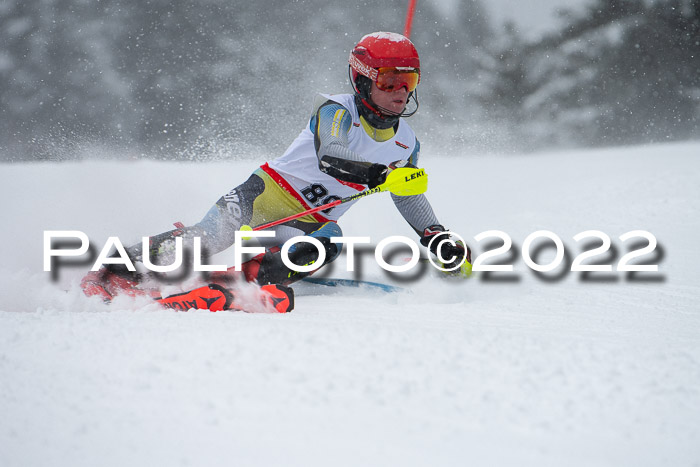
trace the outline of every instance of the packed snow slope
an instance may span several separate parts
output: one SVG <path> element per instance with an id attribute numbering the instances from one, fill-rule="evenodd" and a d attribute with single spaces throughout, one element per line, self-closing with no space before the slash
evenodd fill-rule
<path id="1" fill-rule="evenodd" d="M 42 268 L 43 230 L 81 230 L 100 248 L 110 235 L 129 243 L 170 228 L 172 221 L 195 223 L 218 197 L 245 179 L 261 161 L 186 164 L 136 161 L 3 165 L 0 291 L 0 466 L 147 466 L 151 465 L 418 466 L 698 466 L 700 455 L 700 143 L 685 143 L 616 149 L 546 153 L 517 157 L 447 157 L 423 152 L 422 163 L 430 177 L 429 198 L 440 220 L 472 244 L 476 254 L 499 245 L 494 238 L 477 241 L 472 237 L 490 229 L 506 232 L 514 242 L 510 253 L 495 259 L 515 265 L 512 273 L 479 274 L 467 281 L 446 280 L 432 270 L 388 277 L 376 266 L 371 251 L 358 257 L 356 274 L 344 271 L 345 256 L 325 275 L 397 283 L 407 290 L 389 295 L 371 291 L 300 288 L 295 312 L 285 315 L 167 311 L 144 301 L 118 300 L 110 306 L 82 296 L 75 284 L 89 266 L 60 269 L 56 282 Z M 561 238 L 567 253 L 564 264 L 602 241 L 572 239 L 579 231 L 598 230 L 612 238 L 611 251 L 583 263 L 611 264 L 614 271 L 585 274 L 560 268 L 537 275 L 523 260 L 521 249 L 528 234 L 547 229 Z M 361 200 L 340 222 L 346 235 L 370 236 L 374 245 L 389 235 L 415 236 L 383 194 Z M 630 274 L 615 271 L 623 254 L 648 242 L 638 238 L 623 243 L 618 236 L 633 230 L 648 230 L 659 242 L 655 250 L 630 263 L 659 265 L 659 271 Z M 551 241 L 529 249 L 539 264 L 547 264 L 555 257 Z"/>

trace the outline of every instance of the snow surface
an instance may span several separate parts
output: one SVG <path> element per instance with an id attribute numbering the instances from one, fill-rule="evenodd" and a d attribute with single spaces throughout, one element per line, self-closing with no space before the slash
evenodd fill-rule
<path id="1" fill-rule="evenodd" d="M 119 236 L 126 244 L 169 228 L 172 221 L 196 222 L 220 195 L 244 180 L 259 162 L 202 163 L 100 162 L 3 165 L 0 285 L 0 466 L 278 465 L 331 466 L 381 465 L 700 466 L 700 288 L 697 277 L 700 261 L 700 143 L 687 143 L 616 149 L 547 153 L 518 157 L 442 157 L 423 152 L 422 164 L 432 178 L 428 195 L 440 219 L 482 252 L 486 246 L 472 240 L 475 234 L 496 228 L 509 234 L 518 250 L 529 233 L 547 228 L 561 237 L 571 258 L 583 250 L 571 237 L 580 232 L 597 228 L 611 237 L 617 253 L 606 262 L 614 265 L 630 247 L 617 237 L 636 228 L 650 231 L 659 241 L 657 252 L 640 260 L 659 263 L 659 273 L 638 273 L 636 281 L 622 273 L 594 273 L 584 282 L 581 273 L 552 272 L 540 278 L 515 255 L 515 273 L 482 274 L 468 281 L 445 280 L 430 271 L 406 282 L 385 277 L 368 253 L 357 262 L 363 279 L 399 283 L 410 291 L 392 294 L 352 290 L 323 294 L 302 289 L 294 312 L 287 315 L 166 311 L 148 302 L 122 299 L 110 306 L 83 297 L 74 284 L 89 266 L 62 269 L 56 283 L 42 269 L 43 230 L 83 230 L 100 247 L 109 235 Z M 374 244 L 388 235 L 413 235 L 384 194 L 361 200 L 340 222 L 346 235 L 371 235 Z M 327 275 L 352 277 L 337 266 Z M 547 249 L 537 260 L 545 264 L 553 252 Z"/>

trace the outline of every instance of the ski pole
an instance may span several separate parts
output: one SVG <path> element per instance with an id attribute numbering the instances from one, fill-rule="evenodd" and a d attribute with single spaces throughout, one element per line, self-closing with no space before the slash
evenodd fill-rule
<path id="1" fill-rule="evenodd" d="M 314 207 L 287 217 L 253 227 L 245 225 L 240 228 L 241 231 L 257 231 L 262 230 L 311 214 L 321 211 L 380 192 L 388 191 L 399 196 L 408 196 L 422 194 L 427 190 L 428 177 L 424 169 L 401 167 L 393 170 L 389 173 L 385 182 L 378 186 L 320 206 Z"/>

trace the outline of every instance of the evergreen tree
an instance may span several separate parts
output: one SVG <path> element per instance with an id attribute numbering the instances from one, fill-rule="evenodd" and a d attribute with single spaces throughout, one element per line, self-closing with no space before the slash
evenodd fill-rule
<path id="1" fill-rule="evenodd" d="M 500 60 L 485 94 L 486 104 L 505 110 L 505 117 L 539 146 L 552 144 L 570 146 L 651 142 L 695 137 L 699 135 L 700 91 L 700 39 L 698 15 L 698 1 L 671 0 L 648 3 L 631 0 L 595 0 L 583 14 L 569 16 L 571 20 L 562 30 L 529 44 L 518 47 L 515 40 L 493 55 Z M 518 55 L 515 80 L 513 74 L 512 55 Z"/>
<path id="2" fill-rule="evenodd" d="M 130 149 L 172 158 L 187 157 L 186 148 L 195 146 L 195 154 L 208 153 L 210 142 L 224 141 L 238 154 L 259 148 L 276 156 L 299 132 L 299 122 L 308 118 L 316 92 L 349 92 L 347 59 L 351 46 L 364 34 L 379 30 L 402 32 L 405 16 L 406 0 L 387 0 L 379 4 L 298 0 L 293 2 L 222 0 L 5 0 L 0 6 L 0 153 L 15 156 L 23 146 L 34 153 L 44 145 L 50 155 L 57 146 L 84 141 L 109 142 Z M 412 35 L 423 59 L 422 118 L 411 121 L 427 139 L 439 140 L 444 133 L 458 134 L 477 108 L 467 89 L 473 73 L 474 52 L 486 39 L 488 28 L 480 1 L 419 4 Z"/>

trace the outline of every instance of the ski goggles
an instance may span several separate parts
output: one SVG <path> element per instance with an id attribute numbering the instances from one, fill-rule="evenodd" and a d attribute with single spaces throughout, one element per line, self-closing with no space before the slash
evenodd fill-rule
<path id="1" fill-rule="evenodd" d="M 375 82 L 378 89 L 385 91 L 392 92 L 400 89 L 405 86 L 409 92 L 414 91 L 420 81 L 420 70 L 415 68 L 391 67 L 381 67 L 375 70 L 377 71 Z"/>

